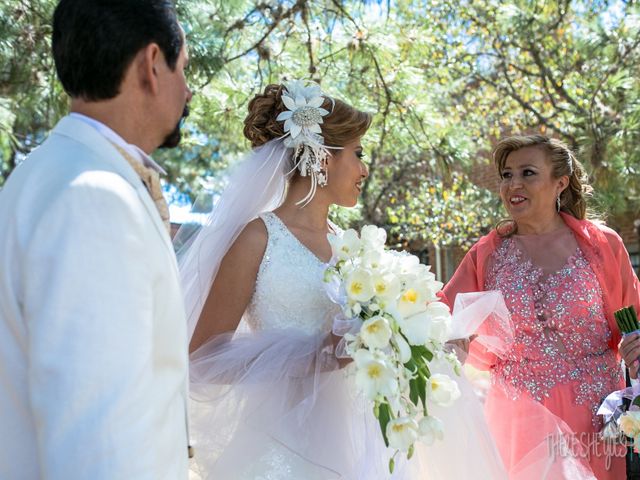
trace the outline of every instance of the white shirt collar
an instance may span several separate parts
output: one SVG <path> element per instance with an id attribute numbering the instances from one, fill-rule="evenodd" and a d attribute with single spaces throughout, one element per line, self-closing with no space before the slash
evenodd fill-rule
<path id="1" fill-rule="evenodd" d="M 72 112 L 68 115 L 87 124 L 94 128 L 109 141 L 117 145 L 122 148 L 135 159 L 140 161 L 143 165 L 152 169 L 166 176 L 166 171 L 139 147 L 135 145 L 127 143 L 123 138 L 110 128 L 101 122 L 85 115 L 76 112 Z"/>

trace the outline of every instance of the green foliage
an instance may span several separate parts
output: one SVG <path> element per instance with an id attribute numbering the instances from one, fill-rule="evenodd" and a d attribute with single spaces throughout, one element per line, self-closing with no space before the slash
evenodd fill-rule
<path id="1" fill-rule="evenodd" d="M 327 93 L 376 114 L 371 130 L 363 140 L 371 171 L 358 210 L 335 210 L 342 227 L 373 223 L 385 226 L 399 242 L 410 241 L 467 246 L 497 219 L 497 202 L 462 176 L 503 135 L 519 132 L 541 132 L 561 138 L 578 151 L 596 187 L 596 202 L 601 210 L 616 214 L 639 211 L 640 113 L 640 9 L 635 2 L 587 0 L 549 2 L 542 0 L 397 0 L 393 2 L 361 0 L 177 0 L 178 11 L 187 35 L 191 60 L 189 76 L 195 94 L 183 148 L 157 154 L 169 173 L 169 181 L 184 191 L 196 195 L 249 147 L 241 134 L 248 101 L 266 85 L 297 77 L 319 81 Z M 31 148 L 65 111 L 67 102 L 55 77 L 49 52 L 50 18 L 55 0 L 0 1 L 0 178 L 6 177 L 22 154 Z"/>
<path id="2" fill-rule="evenodd" d="M 493 194 L 476 186 L 462 175 L 455 172 L 447 181 L 439 178 L 430 178 L 416 186 L 407 185 L 389 197 L 386 218 L 392 237 L 399 246 L 417 240 L 427 244 L 434 244 L 442 247 L 457 246 L 468 248 L 492 227 L 499 218 L 499 203 Z"/>

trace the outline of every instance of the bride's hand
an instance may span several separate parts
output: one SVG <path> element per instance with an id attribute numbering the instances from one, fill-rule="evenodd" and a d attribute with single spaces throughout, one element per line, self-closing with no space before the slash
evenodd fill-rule
<path id="1" fill-rule="evenodd" d="M 331 333 L 331 340 L 335 357 L 337 361 L 340 368 L 344 368 L 354 360 L 349 357 L 341 357 L 335 356 L 335 353 L 339 344 L 343 337 Z"/>
<path id="2" fill-rule="evenodd" d="M 446 342 L 446 345 L 450 351 L 454 351 L 458 358 L 461 363 L 464 364 L 468 355 L 470 343 L 478 336 L 473 334 L 471 337 L 465 338 L 456 339 Z"/>

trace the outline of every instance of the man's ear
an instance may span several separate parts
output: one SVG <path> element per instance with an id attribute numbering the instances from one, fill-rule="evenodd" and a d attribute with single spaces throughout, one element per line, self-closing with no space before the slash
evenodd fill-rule
<path id="1" fill-rule="evenodd" d="M 136 57 L 139 78 L 143 88 L 154 95 L 158 93 L 159 87 L 158 83 L 159 63 L 164 61 L 164 58 L 160 49 L 156 43 L 150 43 L 140 51 Z"/>

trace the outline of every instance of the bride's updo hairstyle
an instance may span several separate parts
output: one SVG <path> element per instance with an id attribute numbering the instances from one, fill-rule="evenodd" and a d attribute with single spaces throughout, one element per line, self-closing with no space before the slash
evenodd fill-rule
<path id="1" fill-rule="evenodd" d="M 273 139 L 279 138 L 284 135 L 284 122 L 275 120 L 280 113 L 287 110 L 282 100 L 284 85 L 270 84 L 265 88 L 264 92 L 256 95 L 249 103 L 248 108 L 249 112 L 244 121 L 244 135 L 251 143 L 252 148 L 258 147 Z M 330 112 L 323 120 L 321 127 L 325 145 L 332 147 L 341 147 L 353 140 L 364 135 L 371 124 L 372 116 L 368 113 L 360 111 L 338 99 L 331 99 L 325 96 L 325 100 L 322 107 Z"/>

